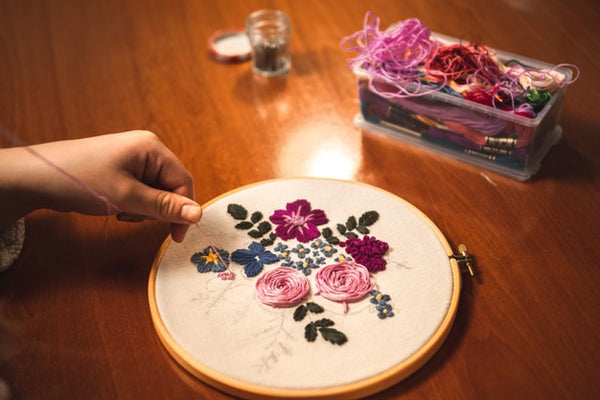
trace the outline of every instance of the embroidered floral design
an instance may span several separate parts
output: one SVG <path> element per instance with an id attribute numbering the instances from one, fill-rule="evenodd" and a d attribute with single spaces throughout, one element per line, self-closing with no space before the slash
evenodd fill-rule
<path id="1" fill-rule="evenodd" d="M 392 306 L 388 303 L 391 301 L 391 297 L 376 290 L 371 293 L 372 296 L 370 300 L 371 303 L 376 305 L 376 309 L 378 313 L 378 317 L 381 319 L 389 318 L 395 316 L 392 310 Z"/>
<path id="2" fill-rule="evenodd" d="M 296 262 L 295 267 L 298 270 L 306 275 L 310 275 L 312 269 L 317 269 L 319 266 L 312 258 L 308 257 L 306 259 L 302 260 Z"/>
<path id="3" fill-rule="evenodd" d="M 347 220 L 345 224 L 337 223 L 336 228 L 339 233 L 347 238 L 356 238 L 359 236 L 354 231 L 364 235 L 371 233 L 368 227 L 378 221 L 379 217 L 379 213 L 375 211 L 367 211 L 361 215 L 358 219 L 354 216 L 350 216 Z M 340 243 L 339 238 L 333 234 L 333 230 L 328 227 L 322 230 L 322 234 L 326 241 L 331 244 L 336 245 Z"/>
<path id="4" fill-rule="evenodd" d="M 272 245 L 276 238 L 275 233 L 271 232 L 268 237 L 264 238 L 262 237 L 272 230 L 271 224 L 267 221 L 263 221 L 263 214 L 258 211 L 253 212 L 248 220 L 248 210 L 239 204 L 232 203 L 227 206 L 227 211 L 235 220 L 242 221 L 235 225 L 235 229 L 248 230 L 247 234 L 254 239 L 258 239 L 263 238 L 260 243 L 264 246 Z"/>
<path id="5" fill-rule="evenodd" d="M 325 244 L 327 245 L 322 246 L 320 250 L 321 250 L 321 253 L 327 257 L 331 257 L 338 251 L 336 248 L 329 244 Z"/>
<path id="6" fill-rule="evenodd" d="M 333 344 L 341 345 L 347 342 L 347 338 L 346 335 L 336 329 L 332 328 L 335 323 L 331 320 L 326 318 L 322 318 L 318 320 L 310 322 L 305 326 L 305 337 L 308 342 L 314 342 L 320 333 L 323 339 Z M 302 321 L 307 315 L 309 313 L 319 314 L 324 312 L 324 308 L 321 306 L 313 302 L 308 302 L 304 305 L 301 305 L 295 310 L 293 318 L 298 322 Z"/>
<path id="7" fill-rule="evenodd" d="M 247 277 L 253 277 L 259 274 L 262 270 L 265 264 L 271 264 L 278 261 L 278 257 L 274 254 L 266 250 L 262 244 L 257 242 L 252 242 L 247 249 L 240 249 L 233 252 L 231 256 L 231 260 L 238 264 L 244 265 L 244 272 Z"/>
<path id="8" fill-rule="evenodd" d="M 380 271 L 385 270 L 387 262 L 382 258 L 389 248 L 388 243 L 378 240 L 374 237 L 365 236 L 361 239 L 357 238 L 350 238 L 346 241 L 340 243 L 340 246 L 345 247 L 346 252 L 354 257 L 354 260 L 358 263 L 366 267 L 370 272 L 374 273 Z"/>
<path id="9" fill-rule="evenodd" d="M 347 261 L 352 261 L 352 258 L 344 254 L 340 254 L 334 258 L 334 262 L 335 261 L 339 263 Z"/>
<path id="10" fill-rule="evenodd" d="M 302 274 L 290 268 L 280 267 L 273 270 L 265 272 L 257 281 L 255 285 L 257 299 L 267 305 L 274 307 L 287 307 L 295 305 L 304 299 L 309 292 L 310 286 L 306 277 Z"/>
<path id="11" fill-rule="evenodd" d="M 344 312 L 348 312 L 348 302 L 357 301 L 363 298 L 373 290 L 374 283 L 372 282 L 369 271 L 363 266 L 352 262 L 341 263 L 329 265 L 320 269 L 315 276 L 316 295 L 320 295 L 329 300 L 342 303 L 344 307 Z"/>
<path id="12" fill-rule="evenodd" d="M 319 209 L 313 209 L 307 200 L 301 199 L 287 204 L 285 210 L 276 210 L 269 218 L 272 223 L 277 225 L 275 232 L 277 236 L 284 240 L 296 239 L 301 242 L 305 243 L 320 236 L 317 226 L 325 224 L 329 221 L 326 216 L 324 211 Z"/>
<path id="13" fill-rule="evenodd" d="M 298 256 L 298 258 L 302 259 L 306 256 L 310 254 L 310 250 L 302 245 L 303 244 L 299 244 L 291 251 L 294 253 Z"/>
<path id="14" fill-rule="evenodd" d="M 222 272 L 226 270 L 229 263 L 229 253 L 225 250 L 208 246 L 201 252 L 194 253 L 191 258 L 191 262 L 195 264 L 198 272 L 202 273 L 213 272 Z"/>

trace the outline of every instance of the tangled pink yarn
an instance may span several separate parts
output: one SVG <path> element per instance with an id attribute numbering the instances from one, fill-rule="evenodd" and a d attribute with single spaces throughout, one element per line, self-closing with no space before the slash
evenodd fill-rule
<path id="1" fill-rule="evenodd" d="M 257 298 L 263 303 L 273 307 L 288 307 L 299 303 L 306 296 L 310 289 L 309 282 L 304 274 L 289 267 L 280 267 L 264 273 L 257 281 L 255 285 Z"/>
<path id="2" fill-rule="evenodd" d="M 329 265 L 321 269 L 316 273 L 315 278 L 316 293 L 329 300 L 342 303 L 344 307 L 344 312 L 348 312 L 348 302 L 360 300 L 373 290 L 374 284 L 371 279 L 370 274 L 366 267 L 351 261 L 346 261 L 340 263 Z"/>

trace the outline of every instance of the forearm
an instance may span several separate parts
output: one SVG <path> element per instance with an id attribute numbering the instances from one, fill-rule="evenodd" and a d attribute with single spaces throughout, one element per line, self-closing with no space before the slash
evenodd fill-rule
<path id="1" fill-rule="evenodd" d="M 32 178 L 32 170 L 36 168 L 39 163 L 30 156 L 25 149 L 17 147 L 18 148 L 0 149 L 0 230 L 4 229 L 31 211 L 42 206 L 39 202 L 39 197 L 36 193 L 36 185 Z"/>

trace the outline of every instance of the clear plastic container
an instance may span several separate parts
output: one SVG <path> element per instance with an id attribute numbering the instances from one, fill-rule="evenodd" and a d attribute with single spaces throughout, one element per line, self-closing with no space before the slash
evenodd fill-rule
<path id="1" fill-rule="evenodd" d="M 369 79 L 365 71 L 358 68 L 353 71 L 357 77 L 361 113 L 355 117 L 354 123 L 358 127 L 365 130 L 383 134 L 412 144 L 433 152 L 444 155 L 524 181 L 529 179 L 539 170 L 542 160 L 553 145 L 558 142 L 562 134 L 562 130 L 558 123 L 566 85 L 553 93 L 550 99 L 534 118 L 530 118 L 471 101 L 440 91 L 420 96 L 397 99 L 387 99 L 369 90 Z M 515 60 L 526 66 L 541 69 L 553 69 L 552 65 L 502 51 L 496 51 L 496 56 L 500 61 Z M 461 43 L 456 39 L 438 34 L 432 35 L 443 44 Z M 567 81 L 571 81 L 572 73 L 568 68 L 562 68 L 558 71 L 565 75 Z"/>

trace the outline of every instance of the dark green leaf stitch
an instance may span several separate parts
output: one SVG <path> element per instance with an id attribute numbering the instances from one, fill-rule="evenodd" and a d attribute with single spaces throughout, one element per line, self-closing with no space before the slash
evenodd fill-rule
<path id="1" fill-rule="evenodd" d="M 322 233 L 323 237 L 326 238 L 326 239 L 331 237 L 332 235 L 332 230 L 329 228 L 324 228 L 321 233 Z"/>
<path id="2" fill-rule="evenodd" d="M 270 231 L 271 231 L 272 228 L 270 223 L 266 221 L 262 221 L 264 222 L 259 223 L 257 227 L 258 231 L 263 235 Z"/>
<path id="3" fill-rule="evenodd" d="M 235 227 L 236 229 L 247 230 L 253 227 L 253 223 L 247 221 L 243 221 L 235 225 Z"/>
<path id="4" fill-rule="evenodd" d="M 346 231 L 347 230 L 345 225 L 341 224 L 337 224 L 337 229 L 340 234 L 344 234 Z"/>
<path id="5" fill-rule="evenodd" d="M 262 220 L 263 216 L 263 215 L 261 212 L 257 211 L 253 213 L 252 214 L 250 218 L 250 219 L 252 223 L 256 223 Z"/>
<path id="6" fill-rule="evenodd" d="M 297 307 L 294 313 L 293 317 L 295 321 L 302 321 L 307 314 L 308 309 L 306 306 L 302 305 L 298 306 L 300 307 Z"/>
<path id="7" fill-rule="evenodd" d="M 378 212 L 374 211 L 368 211 L 363 214 L 359 219 L 359 225 L 364 227 L 373 225 L 379 219 L 379 215 Z"/>
<path id="8" fill-rule="evenodd" d="M 262 233 L 257 230 L 252 230 L 248 232 L 248 235 L 252 237 L 253 238 L 257 239 L 262 237 L 263 235 Z"/>
<path id="9" fill-rule="evenodd" d="M 349 231 L 354 230 L 357 226 L 357 222 L 355 217 L 354 216 L 350 216 L 347 221 L 346 223 L 346 227 Z"/>
<path id="10" fill-rule="evenodd" d="M 324 312 L 324 308 L 321 306 L 313 302 L 309 302 L 307 303 L 306 304 L 306 308 L 311 312 L 317 314 Z"/>
<path id="11" fill-rule="evenodd" d="M 310 322 L 305 328 L 305 337 L 309 342 L 313 342 L 316 340 L 318 331 L 317 332 L 317 328 L 314 323 Z"/>
<path id="12" fill-rule="evenodd" d="M 352 232 L 346 232 L 344 235 L 345 237 L 350 238 L 356 238 L 359 236 Z"/>
<path id="13" fill-rule="evenodd" d="M 346 335 L 336 329 L 331 327 L 335 325 L 334 321 L 327 318 L 321 318 L 321 319 L 308 323 L 305 327 L 305 337 L 308 342 L 314 342 L 320 333 L 323 339 L 333 344 L 342 345 L 348 341 Z M 308 313 L 309 312 L 317 314 L 324 312 L 324 308 L 321 306 L 313 302 L 308 302 L 304 305 L 298 306 L 294 312 L 293 319 L 298 322 L 304 320 Z"/>
<path id="14" fill-rule="evenodd" d="M 370 233 L 369 229 L 367 227 L 361 226 L 357 226 L 356 230 L 360 233 L 364 235 L 366 235 Z"/>
<path id="15" fill-rule="evenodd" d="M 319 331 L 324 339 L 329 342 L 333 344 L 341 345 L 347 342 L 347 337 L 341 332 L 333 328 L 328 328 L 324 327 L 319 329 Z"/>
<path id="16" fill-rule="evenodd" d="M 244 207 L 238 204 L 233 203 L 228 205 L 227 210 L 227 211 L 234 219 L 239 220 L 244 220 L 247 218 L 248 212 Z"/>
<path id="17" fill-rule="evenodd" d="M 318 327 L 323 328 L 330 327 L 334 325 L 334 323 L 332 320 L 325 318 L 323 318 L 319 320 L 314 322 L 314 324 Z"/>

